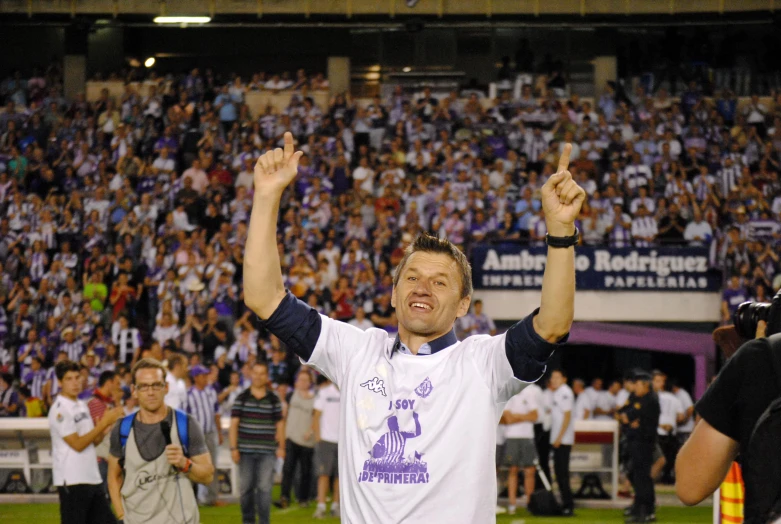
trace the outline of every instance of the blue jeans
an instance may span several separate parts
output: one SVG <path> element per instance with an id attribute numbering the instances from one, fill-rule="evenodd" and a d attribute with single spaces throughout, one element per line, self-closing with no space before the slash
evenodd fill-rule
<path id="1" fill-rule="evenodd" d="M 243 524 L 256 524 L 255 518 L 256 508 L 261 524 L 270 524 L 271 497 L 276 459 L 275 453 L 265 453 L 251 454 L 241 453 L 239 464 L 239 471 L 240 501 Z"/>

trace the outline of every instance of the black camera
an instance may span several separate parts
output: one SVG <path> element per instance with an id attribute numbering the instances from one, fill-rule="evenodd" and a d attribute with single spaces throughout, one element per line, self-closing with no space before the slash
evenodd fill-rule
<path id="1" fill-rule="evenodd" d="M 740 304 L 733 318 L 734 325 L 739 336 L 745 339 L 751 339 L 755 338 L 758 321 L 764 321 L 767 323 L 766 334 L 768 336 L 781 332 L 781 290 L 779 290 L 770 303 L 745 302 Z"/>

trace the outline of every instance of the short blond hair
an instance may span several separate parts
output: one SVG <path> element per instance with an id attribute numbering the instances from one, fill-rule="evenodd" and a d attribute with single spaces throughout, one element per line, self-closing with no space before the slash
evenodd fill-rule
<path id="1" fill-rule="evenodd" d="M 163 380 L 166 376 L 166 370 L 162 363 L 156 359 L 152 358 L 143 358 L 138 361 L 133 367 L 131 371 L 132 383 L 134 386 L 136 383 L 136 375 L 139 370 L 144 369 L 158 369 L 162 372 Z"/>

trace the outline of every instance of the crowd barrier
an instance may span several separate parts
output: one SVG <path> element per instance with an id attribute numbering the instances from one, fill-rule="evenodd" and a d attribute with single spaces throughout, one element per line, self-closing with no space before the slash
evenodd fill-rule
<path id="1" fill-rule="evenodd" d="M 52 462 L 48 418 L 0 418 L 0 500 L 6 495 L 54 493 L 51 470 Z M 619 429 L 616 421 L 575 421 L 575 442 L 571 457 L 571 472 L 575 474 L 591 474 L 608 475 L 611 481 L 613 501 L 617 499 L 618 473 L 618 447 Z M 219 451 L 217 463 L 217 474 L 220 482 L 219 489 L 221 495 L 239 497 L 238 468 L 231 460 L 227 436 L 231 418 L 226 417 L 221 420 L 225 440 Z"/>
<path id="2" fill-rule="evenodd" d="M 47 418 L 2 418 L 0 422 L 0 499 L 6 495 L 55 493 L 52 484 L 52 462 L 49 423 Z M 218 454 L 217 467 L 220 495 L 238 497 L 238 468 L 232 461 L 226 435 L 231 420 L 227 417 L 221 421 L 225 441 Z"/>

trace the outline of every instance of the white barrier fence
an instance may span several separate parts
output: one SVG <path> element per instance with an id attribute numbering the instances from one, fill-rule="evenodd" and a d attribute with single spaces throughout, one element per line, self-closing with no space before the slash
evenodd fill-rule
<path id="1" fill-rule="evenodd" d="M 0 420 L 0 493 L 51 493 L 51 447 L 48 418 L 6 418 Z M 587 421 L 575 421 L 575 443 L 571 456 L 571 473 L 590 473 L 609 474 L 611 481 L 611 498 L 617 500 L 618 472 L 618 450 L 619 428 L 615 421 Z M 226 417 L 222 422 L 225 441 L 218 454 L 217 469 L 221 477 L 220 494 L 239 497 L 238 468 L 231 460 L 227 439 L 227 430 L 231 420 Z"/>
<path id="2" fill-rule="evenodd" d="M 5 418 L 0 420 L 0 494 L 17 493 L 47 493 L 54 492 L 51 486 L 51 445 L 48 418 Z M 219 450 L 217 464 L 217 473 L 220 479 L 220 494 L 238 497 L 238 467 L 232 463 L 226 437 L 224 445 Z M 223 422 L 223 429 L 226 435 L 230 421 L 227 417 Z"/>
<path id="3" fill-rule="evenodd" d="M 584 420 L 575 422 L 575 444 L 572 450 L 570 460 L 570 473 L 585 473 L 608 474 L 610 478 L 611 489 L 610 494 L 612 500 L 616 501 L 618 497 L 619 471 L 619 426 L 616 420 Z"/>

